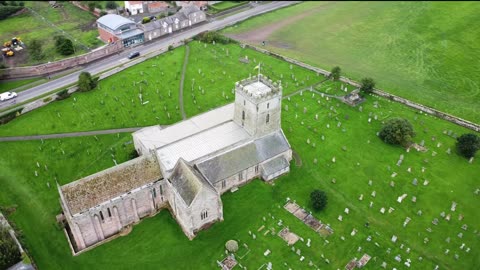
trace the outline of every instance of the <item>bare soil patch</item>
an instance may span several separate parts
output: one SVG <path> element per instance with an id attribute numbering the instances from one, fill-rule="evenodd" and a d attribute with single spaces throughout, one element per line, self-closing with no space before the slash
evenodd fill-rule
<path id="1" fill-rule="evenodd" d="M 325 8 L 325 5 L 323 5 L 307 12 L 296 15 L 279 21 L 273 22 L 262 27 L 246 32 L 238 34 L 228 34 L 227 36 L 231 37 L 231 38 L 250 43 L 260 43 L 263 41 L 267 41 L 269 36 L 278 30 L 284 27 L 302 19 L 309 16 L 314 13 L 321 9 Z M 292 45 L 284 42 L 274 42 L 269 45 L 281 48 L 292 48 Z"/>

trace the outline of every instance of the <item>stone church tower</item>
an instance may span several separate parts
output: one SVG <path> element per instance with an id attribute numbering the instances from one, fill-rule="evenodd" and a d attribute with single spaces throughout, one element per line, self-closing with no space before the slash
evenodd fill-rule
<path id="1" fill-rule="evenodd" d="M 261 74 L 258 77 L 254 76 L 236 83 L 234 118 L 234 122 L 241 126 L 254 138 L 258 138 L 281 129 L 281 107 L 282 87 Z"/>

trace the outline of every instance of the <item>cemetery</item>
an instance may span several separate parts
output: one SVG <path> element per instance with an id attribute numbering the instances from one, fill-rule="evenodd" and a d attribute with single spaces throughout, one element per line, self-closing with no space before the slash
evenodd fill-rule
<path id="1" fill-rule="evenodd" d="M 133 149 L 132 137 L 129 133 L 19 142 L 1 142 L 0 206 L 12 206 L 16 209 L 9 217 L 22 231 L 27 249 L 40 269 L 91 268 L 114 269 L 136 267 L 138 262 L 144 263 L 147 269 L 221 269 L 220 265 L 237 269 L 342 269 L 353 260 L 365 269 L 469 269 L 480 264 L 480 229 L 477 211 L 480 189 L 478 183 L 479 159 L 468 160 L 455 153 L 455 138 L 471 131 L 374 95 L 368 95 L 363 103 L 351 106 L 332 96 L 344 96 L 355 88 L 331 81 L 310 71 L 236 45 L 204 44 L 194 40 L 188 44 L 190 50 L 184 81 L 183 98 L 178 94 L 185 53 L 185 46 L 145 62 L 99 82 L 97 89 L 86 93 L 76 93 L 67 98 L 21 116 L 0 128 L 0 136 L 42 134 L 172 124 L 182 119 L 179 104 L 182 100 L 187 118 L 234 101 L 232 84 L 242 78 L 257 74 L 254 67 L 261 63 L 261 72 L 275 81 L 281 80 L 283 88 L 282 113 L 282 128 L 301 163 L 291 162 L 291 172 L 270 184 L 255 180 L 235 192 L 226 192 L 223 196 L 224 220 L 201 232 L 190 242 L 166 210 L 137 224 L 130 233 L 78 256 L 72 256 L 63 232 L 55 222 L 55 215 L 60 211 L 56 182 L 62 185 L 128 160 Z M 417 133 L 413 139 L 419 148 L 405 148 L 384 143 L 377 135 L 384 121 L 393 117 L 409 119 Z M 328 205 L 322 212 L 314 212 L 308 196 L 313 189 L 321 189 L 328 194 Z M 237 251 L 231 252 L 225 248 L 228 240 L 234 240 L 238 245 Z M 315 231 L 319 224 L 332 229 L 324 233 Z"/>

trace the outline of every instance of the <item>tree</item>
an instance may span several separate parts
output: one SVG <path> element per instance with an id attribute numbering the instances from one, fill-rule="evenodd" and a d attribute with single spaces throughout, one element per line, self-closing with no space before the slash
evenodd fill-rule
<path id="1" fill-rule="evenodd" d="M 13 265 L 21 260 L 21 255 L 16 244 L 10 235 L 7 229 L 0 225 L 0 269 L 6 269 Z"/>
<path id="2" fill-rule="evenodd" d="M 329 74 L 329 78 L 330 78 L 336 81 L 339 80 L 339 79 L 341 75 L 341 68 L 339 66 L 335 66 L 331 71 L 330 76 Z"/>
<path id="3" fill-rule="evenodd" d="M 315 211 L 319 211 L 323 210 L 326 206 L 328 202 L 328 199 L 326 193 L 320 190 L 313 190 L 310 195 L 312 205 Z"/>
<path id="4" fill-rule="evenodd" d="M 98 80 L 97 78 L 92 78 L 91 74 L 88 72 L 81 72 L 79 76 L 78 85 L 78 90 L 81 92 L 86 92 L 91 90 L 95 88 L 97 84 Z"/>
<path id="5" fill-rule="evenodd" d="M 392 118 L 387 121 L 383 126 L 379 133 L 379 137 L 385 142 L 389 144 L 394 144 L 406 146 L 410 143 L 415 134 L 413 127 L 408 120 L 400 118 Z"/>
<path id="6" fill-rule="evenodd" d="M 363 78 L 361 81 L 361 85 L 360 90 L 361 91 L 365 93 L 371 93 L 373 90 L 375 86 L 375 83 L 373 79 L 368 77 L 367 78 Z"/>
<path id="7" fill-rule="evenodd" d="M 107 1 L 105 5 L 106 9 L 116 9 L 118 6 L 116 2 L 114 1 Z"/>
<path id="8" fill-rule="evenodd" d="M 28 48 L 29 48 L 29 52 L 32 58 L 33 59 L 38 61 L 39 60 L 43 59 L 45 56 L 43 52 L 42 43 L 40 40 L 36 39 L 32 39 Z"/>
<path id="9" fill-rule="evenodd" d="M 475 156 L 475 154 L 480 148 L 480 137 L 475 134 L 471 133 L 467 134 L 464 134 L 457 138 L 457 141 L 456 146 L 459 153 L 463 156 L 467 158 L 471 158 Z"/>
<path id="10" fill-rule="evenodd" d="M 95 10 L 95 4 L 96 6 L 95 2 L 89 2 L 88 5 L 89 11 L 92 12 Z"/>
<path id="11" fill-rule="evenodd" d="M 55 41 L 55 45 L 57 52 L 61 54 L 62 55 L 70 55 L 74 53 L 74 49 L 73 44 L 71 40 L 66 38 L 63 36 L 59 35 L 54 37 Z"/>

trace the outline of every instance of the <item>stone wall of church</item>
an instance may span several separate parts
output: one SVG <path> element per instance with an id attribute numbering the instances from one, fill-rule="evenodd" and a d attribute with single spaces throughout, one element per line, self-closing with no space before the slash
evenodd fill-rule
<path id="1" fill-rule="evenodd" d="M 163 208 L 167 207 L 167 189 L 165 180 L 160 180 L 132 191 L 103 203 L 84 212 L 76 214 L 70 217 L 66 215 L 70 227 L 74 238 L 75 243 L 79 250 L 90 246 L 118 233 L 125 227 L 131 224 L 137 223 L 142 218 L 154 214 Z"/>
<path id="2" fill-rule="evenodd" d="M 214 222 L 218 220 L 223 220 L 223 208 L 219 194 L 207 188 L 203 188 L 192 202 L 190 206 L 187 206 L 179 194 L 172 190 L 172 185 L 168 183 L 169 188 L 173 191 L 168 194 L 168 198 L 173 215 L 182 229 L 189 239 L 193 239 L 195 237 L 195 233 L 199 230 L 206 224 Z"/>
<path id="3" fill-rule="evenodd" d="M 259 167 L 258 166 L 254 166 L 235 174 L 221 181 L 219 181 L 214 185 L 217 191 L 221 194 L 222 194 L 231 189 L 235 187 L 238 187 L 247 183 L 251 180 L 255 178 L 259 177 L 260 173 Z"/>
<path id="4" fill-rule="evenodd" d="M 270 99 L 257 103 L 252 101 L 253 97 L 250 97 L 241 90 L 236 90 L 235 97 L 234 122 L 243 127 L 251 136 L 260 137 L 280 129 L 281 125 L 281 95 L 279 94 L 273 95 Z"/>

